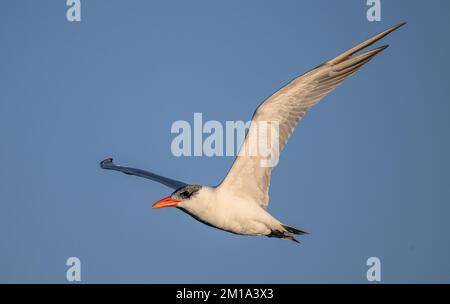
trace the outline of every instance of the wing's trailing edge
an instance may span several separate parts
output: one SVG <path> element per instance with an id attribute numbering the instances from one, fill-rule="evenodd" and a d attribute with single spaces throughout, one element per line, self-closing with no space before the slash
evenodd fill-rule
<path id="1" fill-rule="evenodd" d="M 401 23 L 386 30 L 360 43 L 314 69 L 294 79 L 265 100 L 256 110 L 240 152 L 227 175 L 219 186 L 227 191 L 246 198 L 250 197 L 266 210 L 269 202 L 269 190 L 272 167 L 263 167 L 260 162 L 267 158 L 260 155 L 250 155 L 246 152 L 252 144 L 259 142 L 260 136 L 257 130 L 257 124 L 263 122 L 277 122 L 279 127 L 279 145 L 269 145 L 269 155 L 279 155 L 283 149 L 299 121 L 304 117 L 308 110 L 316 104 L 324 97 L 356 72 L 378 54 L 386 49 L 388 45 L 381 46 L 370 50 L 363 51 L 368 47 L 405 24 Z M 252 128 L 255 123 L 256 128 Z"/>

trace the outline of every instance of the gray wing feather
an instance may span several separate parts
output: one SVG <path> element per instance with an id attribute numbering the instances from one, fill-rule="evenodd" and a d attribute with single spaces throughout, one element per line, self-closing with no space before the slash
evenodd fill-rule
<path id="1" fill-rule="evenodd" d="M 109 170 L 115 170 L 129 175 L 133 175 L 149 179 L 160 183 L 166 186 L 174 189 L 178 189 L 187 185 L 186 183 L 176 180 L 161 176 L 148 171 L 143 170 L 134 168 L 120 166 L 113 163 L 113 158 L 109 158 L 104 160 L 100 164 L 101 168 Z"/>
<path id="2" fill-rule="evenodd" d="M 228 174 L 219 186 L 226 189 L 236 195 L 250 197 L 263 207 L 267 208 L 269 201 L 269 187 L 272 167 L 261 167 L 262 156 L 251 156 L 246 153 L 240 153 L 251 144 L 259 141 L 257 131 L 252 131 L 252 125 L 261 122 L 277 122 L 279 126 L 279 140 L 278 151 L 271 152 L 279 156 L 298 122 L 302 119 L 308 110 L 339 85 L 358 70 L 380 52 L 387 48 L 387 45 L 359 54 L 355 54 L 403 25 L 403 23 L 387 30 L 361 43 L 347 51 L 290 82 L 263 102 L 254 113 L 250 127 L 240 151 L 233 164 Z M 268 147 L 272 150 L 276 148 Z"/>

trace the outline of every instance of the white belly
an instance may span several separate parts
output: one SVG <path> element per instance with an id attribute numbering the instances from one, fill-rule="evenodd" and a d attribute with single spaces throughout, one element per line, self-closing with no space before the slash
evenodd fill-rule
<path id="1" fill-rule="evenodd" d="M 203 186 L 197 195 L 190 199 L 179 204 L 180 209 L 181 208 L 200 221 L 223 230 L 238 234 L 247 235 L 268 235 L 274 230 L 282 230 L 280 222 L 272 216 L 256 202 L 249 198 L 245 198 L 234 195 L 231 193 L 225 193 L 217 190 L 217 188 Z"/>

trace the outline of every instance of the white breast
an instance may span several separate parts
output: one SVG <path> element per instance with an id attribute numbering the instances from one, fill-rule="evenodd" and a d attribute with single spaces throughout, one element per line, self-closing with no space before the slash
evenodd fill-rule
<path id="1" fill-rule="evenodd" d="M 212 188 L 203 186 L 197 195 L 193 198 L 180 204 L 180 207 L 184 209 L 192 215 L 202 221 L 213 226 L 236 234 L 253 235 L 265 235 L 270 233 L 272 229 L 279 229 L 280 223 L 274 218 L 256 202 L 252 201 L 252 198 L 246 198 L 237 196 L 232 193 L 221 191 L 217 188 Z"/>

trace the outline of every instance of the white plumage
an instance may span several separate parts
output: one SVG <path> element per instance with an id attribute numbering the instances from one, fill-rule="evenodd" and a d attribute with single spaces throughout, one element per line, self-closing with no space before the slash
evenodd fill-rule
<path id="1" fill-rule="evenodd" d="M 142 176 L 162 183 L 177 190 L 170 196 L 155 203 L 154 208 L 174 206 L 179 208 L 205 224 L 233 233 L 245 235 L 260 235 L 295 240 L 294 235 L 306 233 L 298 229 L 283 224 L 266 211 L 269 201 L 269 189 L 272 167 L 261 165 L 268 155 L 250 154 L 247 149 L 260 140 L 261 134 L 256 126 L 260 123 L 275 123 L 279 126 L 278 144 L 273 145 L 267 140 L 269 156 L 277 156 L 283 149 L 294 129 L 309 109 L 317 103 L 326 95 L 387 47 L 386 45 L 359 54 L 355 54 L 402 26 L 403 22 L 361 43 L 331 60 L 295 79 L 268 98 L 257 108 L 252 118 L 251 124 L 243 145 L 230 170 L 220 185 L 214 187 L 190 185 L 142 170 L 114 165 L 111 159 L 104 160 L 101 164 L 102 168 L 116 170 L 129 174 Z"/>

